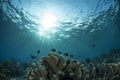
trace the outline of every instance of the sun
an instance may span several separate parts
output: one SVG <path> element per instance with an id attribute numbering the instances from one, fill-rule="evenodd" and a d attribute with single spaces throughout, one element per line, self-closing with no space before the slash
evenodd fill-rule
<path id="1" fill-rule="evenodd" d="M 38 30 L 39 30 L 39 35 L 42 37 L 46 38 L 50 38 L 57 32 L 56 27 L 57 27 L 57 23 L 58 19 L 57 21 L 57 16 L 56 16 L 53 14 L 48 14 L 48 13 L 44 15 L 43 16 L 41 19 L 40 23 L 41 25 Z"/>
<path id="2" fill-rule="evenodd" d="M 49 28 L 54 27 L 57 21 L 57 17 L 55 15 L 49 14 L 45 14 L 43 18 L 43 20 L 41 20 L 41 25 L 44 27 Z"/>

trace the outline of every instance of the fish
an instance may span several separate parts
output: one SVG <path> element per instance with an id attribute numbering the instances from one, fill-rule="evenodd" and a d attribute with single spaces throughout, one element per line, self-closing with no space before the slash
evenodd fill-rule
<path id="1" fill-rule="evenodd" d="M 38 54 L 42 51 L 38 50 L 37 53 Z"/>
<path id="2" fill-rule="evenodd" d="M 58 54 L 62 54 L 62 52 L 60 51 L 58 51 Z"/>
<path id="3" fill-rule="evenodd" d="M 64 53 L 65 56 L 69 56 L 69 54 L 68 53 Z"/>
<path id="4" fill-rule="evenodd" d="M 38 56 L 31 55 L 29 56 L 33 59 L 36 59 L 37 57 Z"/>
<path id="5" fill-rule="evenodd" d="M 92 47 L 95 47 L 97 45 L 93 44 Z"/>
<path id="6" fill-rule="evenodd" d="M 73 55 L 70 55 L 71 58 L 73 58 Z"/>
<path id="7" fill-rule="evenodd" d="M 56 52 L 56 49 L 54 48 L 50 50 L 53 52 Z"/>

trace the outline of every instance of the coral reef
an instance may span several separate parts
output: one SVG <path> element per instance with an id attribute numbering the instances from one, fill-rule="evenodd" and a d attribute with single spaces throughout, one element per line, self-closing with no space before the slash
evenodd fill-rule
<path id="1" fill-rule="evenodd" d="M 115 48 L 111 49 L 111 51 L 107 53 L 105 53 L 98 57 L 96 57 L 92 59 L 92 63 L 96 64 L 104 62 L 107 63 L 116 63 L 120 62 L 120 49 L 113 49 Z"/>
<path id="2" fill-rule="evenodd" d="M 32 66 L 28 68 L 27 68 L 26 72 L 27 72 L 25 76 L 25 80 L 120 80 L 120 62 L 118 61 L 120 53 L 120 49 L 115 49 L 115 50 L 110 52 L 110 54 L 104 54 L 107 56 L 102 56 L 97 59 L 96 58 L 93 59 L 94 60 L 96 59 L 96 61 L 92 61 L 92 62 L 89 61 L 85 67 L 80 61 L 78 61 L 71 59 L 67 59 L 62 56 L 57 55 L 55 52 L 50 53 L 46 56 L 41 58 L 40 59 L 39 65 L 35 64 L 37 63 L 32 63 Z M 107 62 L 112 59 L 113 59 L 113 62 Z M 109 60 L 107 61 L 104 60 Z M 111 56 L 112 54 L 112 58 Z"/>
<path id="3" fill-rule="evenodd" d="M 8 60 L 4 61 L 0 64 L 0 80 L 11 80 L 11 78 L 14 78 L 23 76 L 25 73 L 26 72 L 24 72 L 26 68 L 24 67 L 29 67 L 24 64 L 26 63 L 23 64 L 22 62 L 22 64 L 17 61 L 18 60 L 13 59 L 12 60 Z"/>
<path id="4" fill-rule="evenodd" d="M 88 80 L 120 80 L 120 63 L 101 63 L 100 65 L 100 63 L 96 66 L 95 66 L 92 64 L 90 64 L 88 70 L 89 68 L 89 76 L 90 76 Z"/>
<path id="5" fill-rule="evenodd" d="M 120 80 L 120 49 L 113 49 L 108 53 L 104 54 L 99 57 L 95 57 L 89 65 L 88 63 L 88 68 L 87 68 L 89 72 L 89 77 L 90 75 L 89 80 Z"/>
<path id="6" fill-rule="evenodd" d="M 81 62 L 73 59 L 62 57 L 64 56 L 59 55 L 58 56 L 56 52 L 51 52 L 47 55 L 43 57 L 40 58 L 39 63 L 33 63 L 30 65 L 31 64 L 24 62 L 26 63 L 19 63 L 18 61 L 14 60 L 9 61 L 5 61 L 0 64 L 0 80 L 120 80 L 120 63 L 119 59 L 120 53 L 120 49 L 114 49 L 108 54 L 104 54 L 104 56 L 99 57 L 92 59 L 94 60 L 87 59 L 87 64 L 85 65 Z M 92 61 L 95 60 L 97 61 Z"/>
<path id="7" fill-rule="evenodd" d="M 0 65 L 0 79 L 5 80 L 7 80 L 11 77 L 9 76 L 18 75 L 20 74 L 20 71 L 17 71 L 20 69 L 17 69 L 16 63 L 14 63 L 10 61 L 5 61 L 1 64 Z"/>
<path id="8" fill-rule="evenodd" d="M 41 58 L 40 57 L 40 62 L 38 68 L 37 65 L 34 63 L 32 63 L 32 67 L 30 67 L 27 69 L 26 80 L 87 80 L 88 76 L 89 78 L 88 72 L 87 70 L 81 62 L 72 60 L 73 59 L 66 59 L 62 56 L 59 56 L 52 52 L 48 54 L 49 55 Z"/>

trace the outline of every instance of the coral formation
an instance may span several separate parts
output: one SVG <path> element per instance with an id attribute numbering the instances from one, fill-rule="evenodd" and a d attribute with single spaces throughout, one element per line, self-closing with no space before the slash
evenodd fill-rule
<path id="1" fill-rule="evenodd" d="M 4 80 L 8 80 L 10 77 L 16 75 L 14 76 L 20 75 L 20 71 L 18 70 L 21 70 L 17 68 L 17 63 L 9 61 L 5 61 L 1 64 L 0 65 L 0 79 Z"/>
<path id="2" fill-rule="evenodd" d="M 33 66 L 27 69 L 26 80 L 87 80 L 88 76 L 89 78 L 88 72 L 82 63 L 80 63 L 80 62 L 69 59 L 65 59 L 63 56 L 59 56 L 54 53 L 49 53 L 48 56 L 42 57 L 40 60 L 40 64 L 38 68 L 34 62 L 32 65 Z"/>
<path id="3" fill-rule="evenodd" d="M 109 63 L 115 63 L 120 62 L 120 49 L 113 49 L 115 48 L 111 49 L 111 50 L 109 53 L 105 53 L 103 54 L 99 57 L 97 57 L 93 58 L 92 62 L 95 64 L 102 63 L 102 62 Z"/>
<path id="4" fill-rule="evenodd" d="M 25 70 L 24 65 L 26 68 L 26 65 L 18 63 L 18 61 L 14 59 L 15 60 L 7 60 L 1 63 L 0 66 L 0 80 L 11 80 L 11 78 L 20 77 L 24 75 L 25 73 L 24 72 Z M 22 68 L 22 66 L 23 66 L 23 67 Z"/>
<path id="5" fill-rule="evenodd" d="M 88 70 L 89 68 L 89 75 L 90 73 L 89 77 L 90 76 L 88 80 L 120 80 L 120 63 L 100 63 L 102 64 L 97 64 L 99 65 L 95 66 L 91 64 L 90 63 Z"/>
<path id="6" fill-rule="evenodd" d="M 25 75 L 26 79 L 27 80 L 120 80 L 120 62 L 116 62 L 116 64 L 114 61 L 117 61 L 114 59 L 117 59 L 118 61 L 120 49 L 118 50 L 119 49 L 112 51 L 111 50 L 110 54 L 106 54 L 108 57 L 109 55 L 109 57 L 105 59 L 105 58 L 100 57 L 99 56 L 100 60 L 97 60 L 89 63 L 85 66 L 79 61 L 78 61 L 71 59 L 67 59 L 62 56 L 57 55 L 55 52 L 51 53 L 44 57 L 40 58 L 40 62 L 38 66 L 37 67 L 36 63 L 32 63 L 32 67 L 30 67 L 26 70 L 27 72 L 26 77 Z M 111 61 L 111 57 L 112 58 L 114 63 L 106 62 L 105 61 L 105 60 L 109 60 L 110 59 Z M 112 53 L 113 58 L 111 56 Z M 93 60 L 95 60 L 94 58 Z M 114 58 L 115 57 L 117 58 Z"/>
<path id="7" fill-rule="evenodd" d="M 113 49 L 115 50 L 110 50 L 112 51 L 108 54 L 104 54 L 105 56 L 98 57 L 93 59 L 94 60 L 87 59 L 87 63 L 84 67 L 84 64 L 82 62 L 68 58 L 66 58 L 60 55 L 56 55 L 58 54 L 56 52 L 52 52 L 45 56 L 40 58 L 40 60 L 38 64 L 36 63 L 32 63 L 30 67 L 29 63 L 19 63 L 18 65 L 18 61 L 14 60 L 10 61 L 5 61 L 1 64 L 0 65 L 0 80 L 23 80 L 23 79 L 26 80 L 120 80 L 120 63 L 119 59 L 120 53 L 120 49 Z M 25 79 L 23 77 L 24 73 L 25 74 Z M 26 75 L 24 72 L 25 72 L 26 69 Z M 97 61 L 92 61 L 95 60 Z"/>
<path id="8" fill-rule="evenodd" d="M 99 57 L 95 57 L 92 61 L 93 62 L 88 65 L 89 77 L 90 75 L 89 80 L 120 80 L 120 49 L 112 49 L 109 53 L 105 54 L 103 54 L 103 55 Z"/>

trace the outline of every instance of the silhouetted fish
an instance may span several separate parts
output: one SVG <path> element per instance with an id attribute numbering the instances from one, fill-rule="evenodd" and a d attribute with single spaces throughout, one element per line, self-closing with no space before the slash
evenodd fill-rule
<path id="1" fill-rule="evenodd" d="M 38 55 L 40 52 L 40 50 L 38 50 L 37 53 Z"/>
<path id="2" fill-rule="evenodd" d="M 69 54 L 68 53 L 64 53 L 65 56 L 69 56 Z"/>
<path id="3" fill-rule="evenodd" d="M 93 44 L 92 47 L 95 47 L 95 44 Z"/>
<path id="4" fill-rule="evenodd" d="M 56 49 L 54 48 L 52 49 L 51 50 L 51 51 L 56 52 Z"/>
<path id="5" fill-rule="evenodd" d="M 62 52 L 60 51 L 57 53 L 62 54 Z"/>
<path id="6" fill-rule="evenodd" d="M 29 56 L 33 59 L 36 59 L 37 57 L 38 56 L 31 55 Z"/>
<path id="7" fill-rule="evenodd" d="M 70 55 L 71 58 L 73 58 L 73 55 Z"/>

